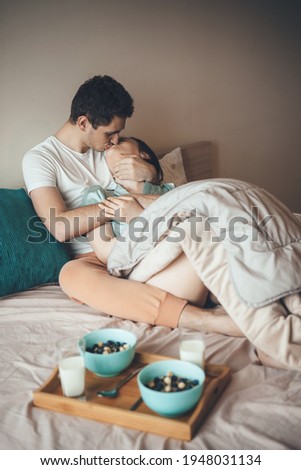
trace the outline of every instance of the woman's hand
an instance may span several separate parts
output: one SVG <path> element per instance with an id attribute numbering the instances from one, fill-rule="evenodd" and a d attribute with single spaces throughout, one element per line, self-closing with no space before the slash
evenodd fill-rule
<path id="1" fill-rule="evenodd" d="M 155 167 L 147 162 L 147 161 L 136 155 L 125 155 L 114 165 L 113 172 L 113 176 L 116 182 L 122 185 L 123 180 L 129 180 L 138 182 L 147 181 L 155 183 L 158 183 L 158 176 Z"/>
<path id="2" fill-rule="evenodd" d="M 132 219 L 139 216 L 143 210 L 143 207 L 139 204 L 135 198 L 129 195 L 126 195 L 118 197 L 111 197 L 103 201 L 99 205 L 99 207 L 104 210 L 105 217 L 106 219 L 129 223 Z"/>

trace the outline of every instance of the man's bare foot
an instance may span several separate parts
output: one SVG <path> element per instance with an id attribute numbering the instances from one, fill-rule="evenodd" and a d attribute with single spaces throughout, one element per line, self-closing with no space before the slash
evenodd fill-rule
<path id="1" fill-rule="evenodd" d="M 204 332 L 213 333 L 217 333 L 230 336 L 239 337 L 243 337 L 244 335 L 232 319 L 226 312 L 224 308 L 220 306 L 210 309 L 199 308 L 190 304 L 186 304 L 179 319 L 179 327 L 183 326 L 189 328 Z"/>

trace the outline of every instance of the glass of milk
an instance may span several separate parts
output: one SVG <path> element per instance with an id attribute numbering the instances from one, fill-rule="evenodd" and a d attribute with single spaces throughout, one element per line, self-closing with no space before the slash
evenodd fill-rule
<path id="1" fill-rule="evenodd" d="M 65 338 L 57 342 L 59 375 L 62 387 L 63 394 L 68 397 L 77 397 L 83 395 L 85 391 L 85 371 L 84 360 L 80 353 L 79 342 L 79 338 Z"/>
<path id="2" fill-rule="evenodd" d="M 179 351 L 180 359 L 184 361 L 190 362 L 204 369 L 205 367 L 205 335 L 202 333 L 197 331 L 184 328 L 179 328 Z"/>

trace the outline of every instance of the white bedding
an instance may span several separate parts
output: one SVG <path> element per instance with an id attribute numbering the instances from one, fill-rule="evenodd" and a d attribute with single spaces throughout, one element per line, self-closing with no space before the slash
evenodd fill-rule
<path id="1" fill-rule="evenodd" d="M 74 417 L 32 406 L 32 393 L 47 379 L 56 363 L 55 343 L 62 337 L 80 335 L 103 326 L 125 326 L 138 336 L 138 349 L 144 351 L 177 357 L 177 331 L 164 327 L 152 327 L 146 324 L 120 320 L 97 312 L 88 307 L 80 305 L 67 298 L 58 286 L 45 286 L 0 300 L 0 340 L 1 344 L 0 359 L 0 449 L 7 449 L 195 449 L 301 449 L 301 373 L 259 366 L 254 348 L 246 339 L 234 338 L 211 334 L 206 335 L 207 361 L 217 364 L 228 364 L 232 370 L 232 380 L 193 440 L 187 442 Z"/>

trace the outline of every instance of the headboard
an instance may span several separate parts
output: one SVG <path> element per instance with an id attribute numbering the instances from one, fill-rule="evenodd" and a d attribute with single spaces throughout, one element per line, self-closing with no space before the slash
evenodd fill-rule
<path id="1" fill-rule="evenodd" d="M 200 141 L 195 143 L 186 145 L 180 147 L 182 155 L 183 163 L 187 178 L 188 181 L 195 181 L 203 179 L 212 178 L 214 175 L 213 166 L 212 143 L 208 141 Z M 171 151 L 171 149 L 164 152 L 162 152 L 158 155 L 158 159 L 162 157 L 167 153 Z"/>

